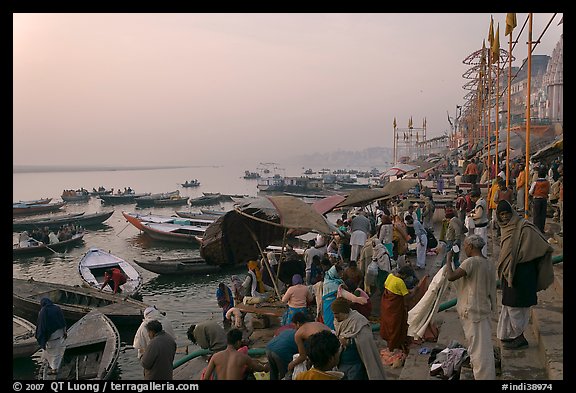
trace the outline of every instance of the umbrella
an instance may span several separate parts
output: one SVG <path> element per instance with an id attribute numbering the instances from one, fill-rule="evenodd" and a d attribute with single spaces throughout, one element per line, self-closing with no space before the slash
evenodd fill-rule
<path id="1" fill-rule="evenodd" d="M 337 194 L 319 200 L 313 203 L 312 202 L 312 206 L 318 213 L 323 214 L 327 213 L 331 211 L 340 203 L 346 199 L 346 197 L 342 195 Z"/>
<path id="2" fill-rule="evenodd" d="M 395 166 L 389 169 L 385 173 L 380 176 L 381 178 L 389 176 L 396 176 L 399 174 L 405 173 L 412 170 L 416 169 L 417 167 L 412 165 L 406 164 L 396 164 Z"/>
<path id="3" fill-rule="evenodd" d="M 398 180 L 392 181 L 388 183 L 382 188 L 382 192 L 384 192 L 390 197 L 392 197 L 403 193 L 407 193 L 411 188 L 415 187 L 418 183 L 418 179 L 402 179 Z"/>
<path id="4" fill-rule="evenodd" d="M 381 188 L 372 188 L 370 189 L 357 189 L 350 192 L 344 201 L 343 201 L 337 205 L 338 207 L 359 206 L 364 206 L 369 204 L 376 200 L 385 198 L 389 195 Z"/>

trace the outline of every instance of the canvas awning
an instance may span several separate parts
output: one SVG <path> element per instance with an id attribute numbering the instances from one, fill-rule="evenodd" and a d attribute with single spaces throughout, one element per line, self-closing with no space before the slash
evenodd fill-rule
<path id="1" fill-rule="evenodd" d="M 367 205 L 378 199 L 382 199 L 388 196 L 388 193 L 381 188 L 373 188 L 369 189 L 357 189 L 350 192 L 344 201 L 343 201 L 336 206 L 341 207 L 347 207 L 358 206 L 362 207 Z"/>

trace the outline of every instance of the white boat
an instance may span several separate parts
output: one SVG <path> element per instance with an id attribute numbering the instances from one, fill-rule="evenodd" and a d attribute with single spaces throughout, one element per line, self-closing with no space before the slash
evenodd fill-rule
<path id="1" fill-rule="evenodd" d="M 120 269 L 127 277 L 127 282 L 120 286 L 123 295 L 137 296 L 143 282 L 141 275 L 132 265 L 123 259 L 110 253 L 98 248 L 90 248 L 79 261 L 79 272 L 83 280 L 92 287 L 100 289 L 104 282 L 104 274 L 106 270 L 116 267 Z M 103 289 L 104 292 L 114 292 L 107 284 Z"/>
<path id="2" fill-rule="evenodd" d="M 165 223 L 160 223 L 142 222 L 142 231 L 154 240 L 184 243 L 201 244 L 201 238 L 203 237 L 207 227 L 206 226 L 184 225 Z"/>
<path id="3" fill-rule="evenodd" d="M 119 331 L 112 321 L 98 310 L 92 310 L 68 329 L 65 344 L 65 352 L 57 374 L 48 374 L 48 362 L 43 362 L 40 371 L 40 378 L 46 380 L 102 380 L 110 378 L 119 356 L 121 345 Z"/>
<path id="4" fill-rule="evenodd" d="M 208 218 L 196 217 L 182 217 L 166 216 L 147 214 L 143 214 L 131 212 L 123 212 L 122 213 L 126 220 L 142 231 L 146 231 L 143 227 L 143 223 L 168 224 L 173 224 L 189 226 L 195 226 L 206 227 L 216 220 L 212 217 Z"/>
<path id="5" fill-rule="evenodd" d="M 35 337 L 36 326 L 23 318 L 13 315 L 13 359 L 29 357 L 36 352 L 40 348 Z"/>

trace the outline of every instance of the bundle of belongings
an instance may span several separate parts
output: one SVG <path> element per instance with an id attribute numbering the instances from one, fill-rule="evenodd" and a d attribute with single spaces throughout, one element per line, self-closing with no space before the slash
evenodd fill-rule
<path id="1" fill-rule="evenodd" d="M 439 348 L 434 348 L 431 353 L 428 362 L 430 366 L 430 375 L 438 377 L 442 379 L 459 379 L 460 371 L 463 364 L 469 362 L 469 356 L 466 349 L 456 341 L 452 341 L 449 346 L 443 349 Z"/>

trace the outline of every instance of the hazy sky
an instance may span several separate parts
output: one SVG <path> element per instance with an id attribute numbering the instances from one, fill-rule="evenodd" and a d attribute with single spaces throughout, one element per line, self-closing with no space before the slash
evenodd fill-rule
<path id="1" fill-rule="evenodd" d="M 337 13 L 215 14 L 80 14 L 13 14 L 13 164 L 144 165 L 217 165 L 230 163 L 270 161 L 281 162 L 283 157 L 339 150 L 359 150 L 371 147 L 392 147 L 393 117 L 400 127 L 406 127 L 411 115 L 417 128 L 426 116 L 429 139 L 450 130 L 446 112 L 454 117 L 457 105 L 465 104 L 464 74 L 469 67 L 462 60 L 481 47 L 488 34 L 491 13 L 446 14 L 341 14 Z M 558 13 L 533 53 L 551 55 L 564 29 Z M 534 14 L 533 41 L 539 37 L 554 14 Z M 513 52 L 518 67 L 527 55 L 527 26 Z M 500 47 L 508 50 L 508 36 L 504 35 L 506 13 L 494 13 L 494 29 L 500 23 Z M 528 14 L 518 12 L 515 39 Z"/>

